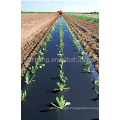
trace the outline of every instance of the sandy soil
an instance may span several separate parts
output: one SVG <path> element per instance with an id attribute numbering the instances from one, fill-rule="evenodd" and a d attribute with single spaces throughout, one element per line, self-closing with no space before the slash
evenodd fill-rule
<path id="1" fill-rule="evenodd" d="M 29 42 L 27 41 L 30 40 L 33 36 L 34 38 L 34 33 L 43 26 L 47 23 L 53 20 L 58 14 L 21 14 L 21 48 L 27 43 L 25 42 Z M 27 39 L 28 37 L 29 39 Z"/>
<path id="2" fill-rule="evenodd" d="M 73 15 L 81 16 L 90 17 L 99 18 L 99 14 L 75 14 Z"/>

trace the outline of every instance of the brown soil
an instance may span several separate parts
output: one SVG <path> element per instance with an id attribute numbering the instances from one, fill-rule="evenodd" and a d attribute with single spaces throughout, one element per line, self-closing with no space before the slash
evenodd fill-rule
<path id="1" fill-rule="evenodd" d="M 21 39 L 21 80 L 23 76 L 24 77 L 25 74 L 27 70 L 28 69 L 32 59 L 32 57 L 33 59 L 40 48 L 43 41 L 44 41 L 52 27 L 55 21 L 57 20 L 58 16 L 57 14 L 45 14 L 45 15 L 43 14 L 40 16 L 39 13 L 37 17 L 37 14 L 28 14 L 30 15 L 26 14 L 21 15 L 24 17 L 21 19 L 25 21 L 25 22 L 22 22 L 23 23 L 21 27 L 22 28 L 21 32 L 24 33 L 25 31 L 25 36 L 29 36 L 28 37 L 24 37 L 24 39 Z M 36 22 L 33 22 L 29 23 L 27 22 L 30 21 L 29 22 L 33 20 L 37 19 Z M 39 21 L 40 17 L 42 18 L 43 19 L 44 17 L 44 21 Z M 22 37 L 20 38 L 23 38 L 24 34 L 21 34 Z M 28 24 L 26 24 L 25 24 L 26 21 Z M 25 16 L 27 16 L 26 18 L 25 20 Z M 33 18 L 34 15 L 35 18 Z M 24 29 L 27 28 L 29 29 Z M 30 17 L 31 15 L 32 17 Z"/>
<path id="2" fill-rule="evenodd" d="M 81 16 L 90 17 L 99 18 L 99 14 L 75 14 L 73 15 Z"/>
<path id="3" fill-rule="evenodd" d="M 36 31 L 39 29 L 47 23 L 51 21 L 57 17 L 55 16 L 59 16 L 56 14 L 21 14 L 21 48 L 23 48 L 26 43 L 33 37 L 35 37 L 33 36 L 39 32 L 40 31 Z"/>
<path id="4" fill-rule="evenodd" d="M 94 22 L 90 21 L 87 21 L 82 19 L 67 15 L 63 15 L 65 19 L 77 37 L 77 38 L 81 44 L 84 49 L 87 53 L 89 57 L 97 72 L 99 73 L 99 23 Z"/>

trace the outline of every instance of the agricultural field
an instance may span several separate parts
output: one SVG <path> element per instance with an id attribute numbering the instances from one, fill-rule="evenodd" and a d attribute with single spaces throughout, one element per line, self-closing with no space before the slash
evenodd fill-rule
<path id="1" fill-rule="evenodd" d="M 99 14 L 74 14 L 72 15 L 83 16 L 88 17 L 99 18 Z"/>
<path id="2" fill-rule="evenodd" d="M 42 14 L 42 18 L 38 13 L 30 15 L 31 14 L 22 14 L 22 22 L 21 27 L 23 27 L 25 32 L 26 28 L 30 33 L 29 35 L 26 30 L 26 37 L 23 33 L 23 41 L 27 38 L 32 34 L 32 36 L 26 42 L 21 49 L 21 67 L 22 65 L 21 75 L 21 120 L 83 120 L 99 120 L 99 24 L 95 22 L 91 21 L 87 21 L 79 18 L 64 14 L 65 15 L 51 14 Z M 32 60 L 28 61 L 30 57 Z"/>
<path id="3" fill-rule="evenodd" d="M 36 34 L 37 34 L 38 31 L 37 30 L 39 29 L 47 23 L 48 23 L 53 20 L 56 16 L 59 16 L 56 14 L 45 14 L 39 13 L 33 14 L 29 14 L 25 13 L 27 14 L 21 14 L 21 47 L 23 47 L 28 41 L 29 40 Z M 28 38 L 30 39 L 27 39 Z"/>

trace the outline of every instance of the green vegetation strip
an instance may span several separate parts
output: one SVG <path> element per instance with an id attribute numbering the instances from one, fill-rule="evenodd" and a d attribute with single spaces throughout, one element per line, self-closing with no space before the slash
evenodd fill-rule
<path id="1" fill-rule="evenodd" d="M 86 21 L 91 21 L 99 23 L 99 18 L 90 17 L 80 16 L 69 14 L 65 14 L 68 15 L 73 16 L 78 18 L 88 20 Z"/>
<path id="2" fill-rule="evenodd" d="M 98 14 L 100 13 L 95 11 L 93 12 L 65 12 L 62 14 Z"/>

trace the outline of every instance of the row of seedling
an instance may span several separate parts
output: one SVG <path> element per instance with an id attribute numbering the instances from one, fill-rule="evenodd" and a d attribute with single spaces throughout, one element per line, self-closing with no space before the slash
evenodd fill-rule
<path id="1" fill-rule="evenodd" d="M 81 61 L 84 61 L 84 65 L 87 66 L 87 69 L 83 69 L 85 73 L 86 72 L 91 73 L 95 71 L 91 71 L 90 68 L 90 62 L 89 61 L 85 61 L 84 56 L 86 54 L 88 54 L 84 51 L 78 54 L 80 55 L 77 57 L 80 57 Z M 73 42 L 75 45 L 78 51 L 80 51 L 80 45 L 78 40 L 77 40 L 75 35 L 68 24 L 67 23 L 65 20 L 66 24 L 66 25 L 71 34 L 72 38 L 73 38 Z"/>
<path id="2" fill-rule="evenodd" d="M 58 22 L 58 20 L 57 20 L 50 31 L 47 37 L 46 38 L 45 42 L 43 42 L 41 48 L 37 54 L 38 57 L 35 59 L 35 65 L 30 67 L 25 76 L 25 81 L 23 81 L 27 84 L 29 84 L 35 82 L 34 77 L 35 79 L 35 73 L 37 69 L 41 69 L 44 65 L 45 67 L 45 64 L 43 64 L 44 56 L 44 51 L 47 51 L 46 48 L 48 42 L 52 40 L 52 33 L 53 33 Z M 24 99 L 26 96 L 27 94 L 25 89 L 22 93 L 22 89 L 21 91 L 21 99 L 22 101 L 26 100 Z M 32 74 L 32 78 L 31 75 L 30 74 Z"/>
<path id="3" fill-rule="evenodd" d="M 91 71 L 90 66 L 91 62 L 90 64 L 90 61 L 85 61 L 84 56 L 86 54 L 88 54 L 84 51 L 78 54 L 80 55 L 78 57 L 82 60 L 80 61 L 84 61 L 84 65 L 88 68 L 87 69 L 83 69 L 83 71 L 88 73 L 90 74 L 95 71 Z M 73 39 L 73 43 L 75 44 L 78 51 L 80 51 L 80 48 L 79 41 L 77 40 L 75 35 L 66 21 L 65 22 L 67 27 L 69 31 L 70 32 Z M 99 76 L 97 79 L 93 81 L 94 86 L 95 85 L 99 85 Z M 99 93 L 95 90 L 94 92 L 99 96 Z"/>
<path id="4" fill-rule="evenodd" d="M 64 90 L 67 91 L 71 88 L 69 87 L 65 88 L 66 86 L 65 82 L 68 80 L 67 77 L 64 76 L 64 73 L 62 69 L 63 69 L 63 65 L 66 61 L 62 58 L 64 54 L 63 53 L 64 46 L 65 46 L 63 42 L 63 36 L 64 38 L 63 33 L 64 35 L 63 30 L 62 24 L 62 20 L 61 18 L 60 25 L 60 41 L 59 45 L 55 45 L 59 47 L 59 53 L 56 55 L 59 56 L 59 61 L 60 73 L 59 78 L 60 76 L 60 82 L 58 82 L 56 83 L 58 88 L 55 88 L 54 91 L 58 91 L 63 92 Z M 60 98 L 56 97 L 57 104 L 56 104 L 52 102 L 51 103 L 54 107 L 59 109 L 63 109 L 65 106 L 70 105 L 70 102 L 66 102 L 66 100 L 64 100 L 64 96 L 63 94 Z"/>

